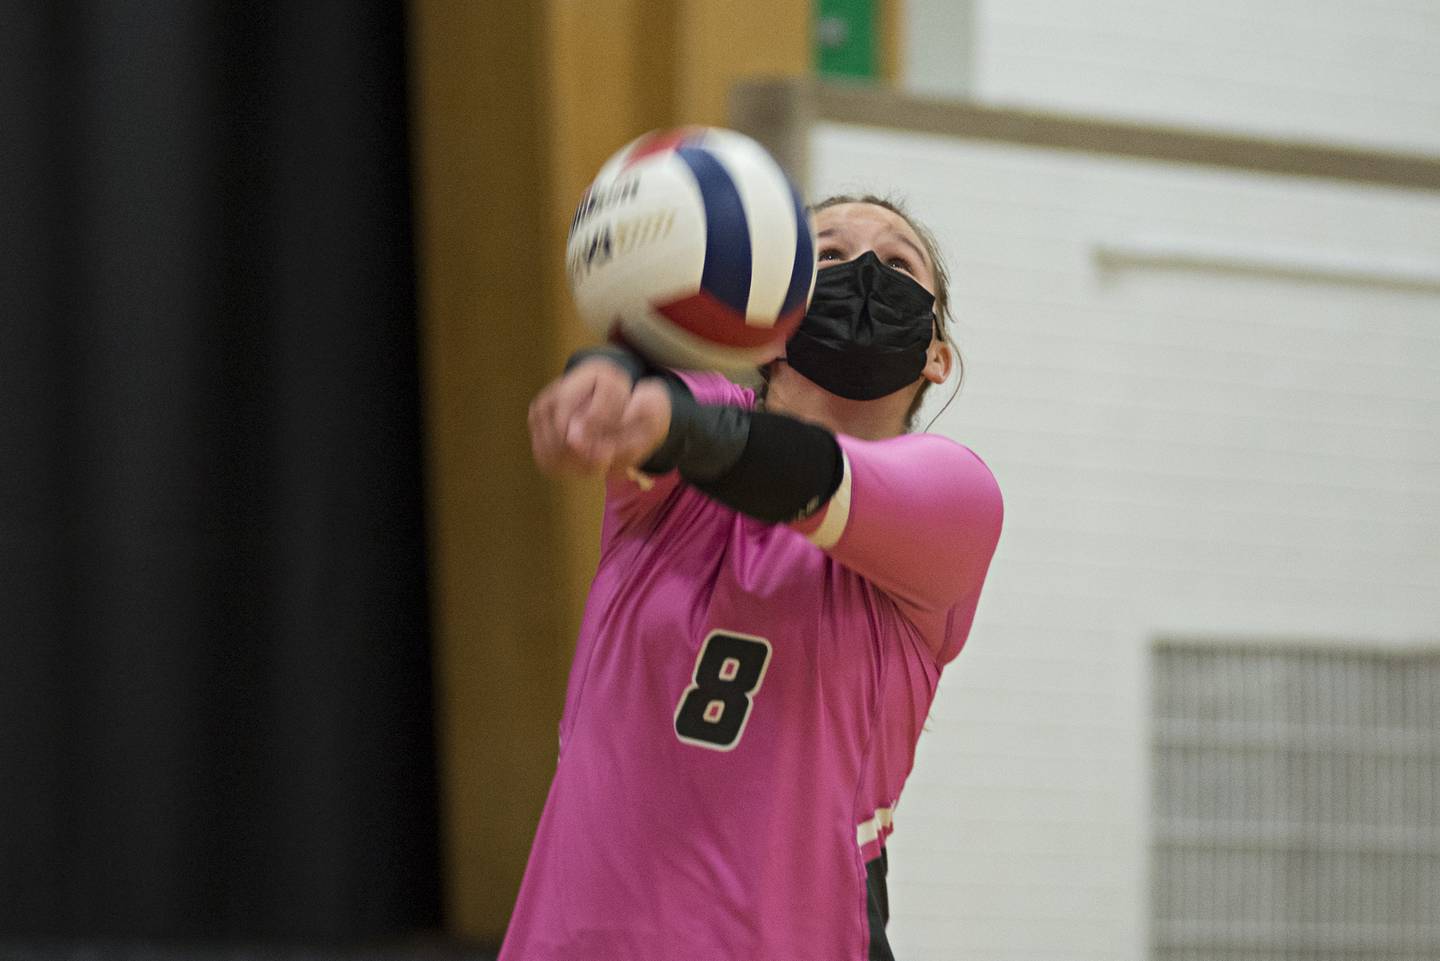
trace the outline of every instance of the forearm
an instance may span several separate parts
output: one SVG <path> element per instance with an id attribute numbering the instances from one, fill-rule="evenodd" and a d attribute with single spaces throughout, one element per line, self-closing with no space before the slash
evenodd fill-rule
<path id="1" fill-rule="evenodd" d="M 683 479 L 708 496 L 736 510 L 771 524 L 803 518 L 820 508 L 838 488 L 843 472 L 843 462 L 835 436 L 823 428 L 781 415 L 753 411 L 740 406 L 698 403 L 679 375 L 646 364 L 643 359 L 621 348 L 607 346 L 581 351 L 571 358 L 566 370 L 596 358 L 617 365 L 635 381 L 653 377 L 663 384 L 671 402 L 669 432 L 640 468 L 647 473 L 662 474 L 677 470 Z"/>

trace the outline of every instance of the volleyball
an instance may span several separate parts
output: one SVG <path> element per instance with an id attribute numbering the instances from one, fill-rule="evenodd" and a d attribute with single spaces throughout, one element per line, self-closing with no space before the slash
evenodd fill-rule
<path id="1" fill-rule="evenodd" d="M 579 202 L 568 236 L 566 266 L 576 307 L 585 323 L 601 337 L 620 340 L 659 365 L 742 374 L 778 356 L 804 315 L 814 286 L 816 264 L 813 222 L 793 182 L 759 143 L 734 131 L 709 126 L 653 131 L 628 144 L 605 163 Z"/>

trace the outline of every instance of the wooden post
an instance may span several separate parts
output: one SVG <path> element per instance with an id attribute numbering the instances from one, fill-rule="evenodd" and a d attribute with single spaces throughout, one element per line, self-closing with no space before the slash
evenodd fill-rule
<path id="1" fill-rule="evenodd" d="M 602 493 L 598 482 L 552 482 L 540 476 L 531 462 L 525 411 L 535 391 L 558 372 L 568 352 L 591 339 L 574 314 L 563 269 L 565 235 L 579 195 L 607 156 L 647 129 L 685 123 L 726 124 L 728 87 L 740 77 L 803 75 L 809 65 L 809 2 L 764 0 L 490 0 L 418 0 L 411 8 L 416 198 L 427 431 L 446 908 L 451 934 L 494 944 L 503 936 L 555 765 L 558 723 L 575 635 L 596 559 Z"/>

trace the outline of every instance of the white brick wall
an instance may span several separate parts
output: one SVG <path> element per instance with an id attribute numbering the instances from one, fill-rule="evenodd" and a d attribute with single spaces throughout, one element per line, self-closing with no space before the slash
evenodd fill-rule
<path id="1" fill-rule="evenodd" d="M 893 940 L 902 959 L 1139 961 L 1146 945 L 1146 649 L 1156 635 L 1232 635 L 1398 642 L 1440 638 L 1440 194 L 1072 154 L 828 124 L 812 137 L 814 192 L 902 187 L 915 209 L 939 234 L 955 273 L 960 339 L 969 367 L 965 390 L 936 427 L 975 448 L 995 470 L 1007 498 L 1007 522 L 969 647 L 947 674 L 892 840 Z M 1204 251 L 1275 252 L 1301 264 L 1399 267 L 1409 286 L 1341 283 L 1218 270 L 1103 265 L 1095 251 L 1158 238 Z"/>
<path id="2" fill-rule="evenodd" d="M 1370 0 L 1345 4 L 1303 0 L 1084 0 L 905 0 L 905 86 L 917 93 L 972 96 L 983 102 L 1029 106 L 1110 117 L 1414 150 L 1440 149 L 1440 4 L 1423 0 Z"/>

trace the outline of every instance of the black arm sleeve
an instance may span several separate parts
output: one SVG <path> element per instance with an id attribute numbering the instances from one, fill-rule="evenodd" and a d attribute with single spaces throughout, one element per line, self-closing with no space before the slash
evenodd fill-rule
<path id="1" fill-rule="evenodd" d="M 818 510 L 838 488 L 843 476 L 843 460 L 836 437 L 826 429 L 783 415 L 752 411 L 732 406 L 699 404 L 681 380 L 669 374 L 661 376 L 671 396 L 671 427 L 664 442 L 641 469 L 649 473 L 664 473 L 677 468 L 683 478 L 708 496 L 740 512 L 771 524 L 798 520 Z"/>
<path id="2" fill-rule="evenodd" d="M 563 369 L 567 373 L 581 363 L 592 358 L 602 358 L 616 365 L 630 375 L 633 382 L 648 374 L 656 373 L 657 369 L 650 367 L 642 357 L 618 345 L 602 345 L 582 349 L 571 355 Z"/>

